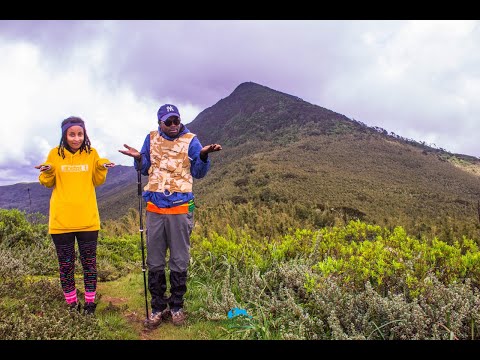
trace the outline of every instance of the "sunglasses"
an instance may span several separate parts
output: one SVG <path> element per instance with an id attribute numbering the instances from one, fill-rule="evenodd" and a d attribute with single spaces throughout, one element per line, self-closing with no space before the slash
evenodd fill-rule
<path id="1" fill-rule="evenodd" d="M 173 124 L 172 123 L 175 125 L 179 125 L 181 121 L 178 117 L 171 117 L 164 121 L 163 122 L 165 126 L 169 127 Z"/>

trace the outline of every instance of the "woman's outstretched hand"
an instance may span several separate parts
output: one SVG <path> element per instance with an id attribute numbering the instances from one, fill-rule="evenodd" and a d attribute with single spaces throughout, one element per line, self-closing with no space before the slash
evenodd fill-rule
<path id="1" fill-rule="evenodd" d="M 36 166 L 35 167 L 35 168 L 40 170 L 40 172 L 47 171 L 51 169 L 51 166 L 49 165 L 38 165 Z"/>

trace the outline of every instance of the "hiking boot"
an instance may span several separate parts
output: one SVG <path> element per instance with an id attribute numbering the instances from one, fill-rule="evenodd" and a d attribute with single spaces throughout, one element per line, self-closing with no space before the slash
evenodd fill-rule
<path id="1" fill-rule="evenodd" d="M 160 311 L 152 312 L 150 315 L 146 324 L 149 328 L 155 328 L 159 326 L 161 324 L 162 320 L 162 315 L 165 310 L 164 311 Z"/>
<path id="2" fill-rule="evenodd" d="M 183 309 L 180 308 L 179 310 L 175 311 L 171 310 L 172 321 L 175 326 L 180 326 L 184 324 L 186 316 L 183 310 Z"/>
<path id="3" fill-rule="evenodd" d="M 87 315 L 92 315 L 96 312 L 95 311 L 97 304 L 92 302 L 86 302 L 84 306 L 84 314 Z"/>
<path id="4" fill-rule="evenodd" d="M 78 302 L 74 302 L 69 304 L 69 309 L 71 312 L 78 311 L 76 312 L 81 312 L 81 304 Z"/>

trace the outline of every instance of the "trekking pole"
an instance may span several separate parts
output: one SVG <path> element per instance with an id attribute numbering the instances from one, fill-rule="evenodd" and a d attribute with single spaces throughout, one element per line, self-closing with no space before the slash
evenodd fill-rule
<path id="1" fill-rule="evenodd" d="M 141 177 L 141 172 L 140 168 L 137 170 L 138 178 L 137 182 L 138 186 L 139 209 L 140 225 L 140 236 L 141 240 L 142 260 L 142 268 L 144 283 L 145 304 L 146 314 L 146 318 L 145 322 L 148 322 L 149 317 L 148 312 L 147 288 L 146 274 L 145 259 L 144 251 L 143 228 L 143 217 L 142 200 Z"/>

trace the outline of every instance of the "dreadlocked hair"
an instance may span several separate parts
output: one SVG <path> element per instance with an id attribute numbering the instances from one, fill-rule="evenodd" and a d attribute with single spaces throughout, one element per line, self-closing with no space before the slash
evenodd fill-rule
<path id="1" fill-rule="evenodd" d="M 62 121 L 61 125 L 62 129 L 65 124 L 72 126 L 78 125 L 82 127 L 84 131 L 84 140 L 80 148 L 80 152 L 85 151 L 90 154 L 91 150 L 91 143 L 87 134 L 84 121 L 79 117 L 71 116 Z M 67 130 L 63 131 L 62 130 L 62 134 L 58 149 L 58 155 L 65 159 L 64 148 L 72 152 L 73 152 L 69 146 L 67 142 Z"/>

